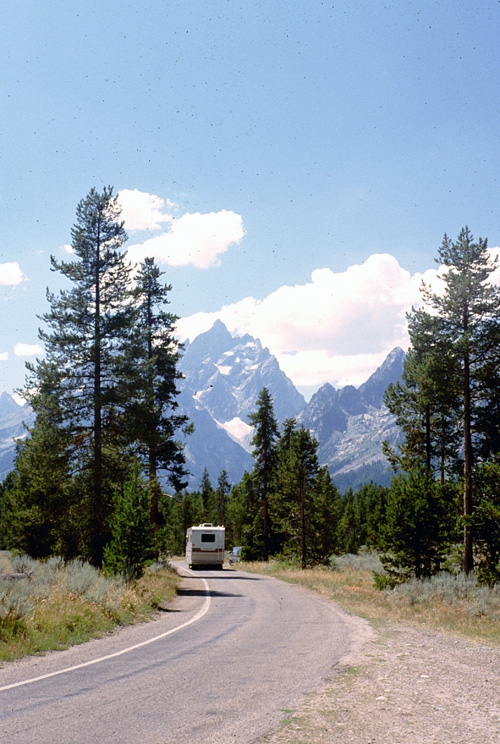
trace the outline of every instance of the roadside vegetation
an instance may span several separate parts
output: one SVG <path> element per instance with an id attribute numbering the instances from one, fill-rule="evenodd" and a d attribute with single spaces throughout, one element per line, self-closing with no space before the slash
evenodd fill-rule
<path id="1" fill-rule="evenodd" d="M 139 580 L 128 582 L 120 575 L 108 576 L 91 565 L 75 560 L 65 564 L 61 559 L 53 557 L 41 562 L 24 556 L 12 556 L 6 550 L 0 553 L 0 575 L 19 573 L 29 574 L 28 578 L 0 578 L 0 662 L 68 647 L 111 632 L 118 626 L 150 619 L 162 604 L 172 600 L 176 594 L 177 574 L 168 564 L 158 563 L 149 566 Z"/>
<path id="2" fill-rule="evenodd" d="M 375 587 L 374 574 L 383 570 L 378 554 L 361 551 L 358 555 L 347 554 L 334 558 L 331 567 L 317 567 L 304 570 L 290 562 L 277 560 L 241 564 L 241 569 L 266 575 L 302 586 L 335 601 L 345 610 L 374 622 L 391 620 L 419 624 L 431 629 L 493 644 L 500 644 L 500 585 L 489 587 L 479 583 L 474 575 L 467 576 L 461 571 L 457 573 L 441 572 L 428 579 L 412 579 L 391 589 L 387 588 L 381 591 Z"/>

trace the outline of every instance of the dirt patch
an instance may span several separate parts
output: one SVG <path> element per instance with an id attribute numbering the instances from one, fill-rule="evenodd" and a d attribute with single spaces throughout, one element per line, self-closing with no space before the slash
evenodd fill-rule
<path id="1" fill-rule="evenodd" d="M 358 644 L 350 658 L 346 658 L 321 690 L 311 694 L 300 708 L 292 712 L 279 730 L 259 740 L 256 744 L 324 744 L 481 744 L 498 744 L 500 740 L 500 648 L 489 646 L 402 624 L 388 623 L 381 626 L 365 641 L 361 651 Z"/>

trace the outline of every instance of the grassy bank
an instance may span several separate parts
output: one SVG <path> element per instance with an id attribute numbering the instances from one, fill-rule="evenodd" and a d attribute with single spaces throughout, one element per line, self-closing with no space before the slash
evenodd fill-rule
<path id="1" fill-rule="evenodd" d="M 108 578 L 90 565 L 75 561 L 65 565 L 56 557 L 40 563 L 25 557 L 11 558 L 7 552 L 0 552 L 0 574 L 19 572 L 32 572 L 29 579 L 0 579 L 0 662 L 67 647 L 108 633 L 118 626 L 149 619 L 162 603 L 175 598 L 178 577 L 175 571 L 166 565 L 158 564 L 149 568 L 141 579 L 129 585 L 120 577 Z"/>
<path id="2" fill-rule="evenodd" d="M 241 565 L 242 570 L 252 571 L 272 576 L 307 588 L 334 600 L 344 609 L 372 620 L 397 620 L 420 624 L 430 628 L 489 643 L 500 644 L 500 586 L 491 589 L 478 585 L 474 577 L 468 578 L 461 574 L 454 576 L 442 573 L 427 581 L 413 580 L 394 589 L 381 591 L 374 588 L 373 570 L 382 571 L 382 567 L 376 554 L 347 555 L 336 558 L 332 568 L 318 568 L 303 570 L 278 561 L 266 563 L 246 563 Z"/>

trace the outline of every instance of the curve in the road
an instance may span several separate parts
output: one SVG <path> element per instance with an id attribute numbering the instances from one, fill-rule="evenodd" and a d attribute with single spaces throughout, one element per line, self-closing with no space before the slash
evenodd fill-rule
<path id="1" fill-rule="evenodd" d="M 173 744 L 190 744 L 199 738 L 212 744 L 247 744 L 279 725 L 285 709 L 295 708 L 307 694 L 332 678 L 352 650 L 358 625 L 329 601 L 273 578 L 232 570 L 205 572 L 206 585 L 198 572 L 189 572 L 180 564 L 180 574 L 188 579 L 172 612 L 189 612 L 177 619 L 172 613 L 157 620 L 158 625 L 140 624 L 96 642 L 75 647 L 67 651 L 0 669 L 2 691 L 0 707 L 0 742 L 7 744 L 73 744 L 84 741 L 88 744 L 156 744 L 167 741 Z"/>
<path id="2" fill-rule="evenodd" d="M 145 646 L 149 645 L 177 632 L 201 619 L 209 610 L 211 598 L 210 591 L 207 581 L 203 578 L 199 577 L 204 585 L 205 595 L 205 599 L 203 604 L 199 611 L 190 619 L 180 625 L 154 637 L 104 656 L 99 657 L 91 660 L 42 675 L 0 687 L 0 692 L 23 686 L 32 684 L 46 679 L 71 672 L 82 668 L 91 666 L 128 653 Z M 185 569 L 194 575 L 189 569 Z"/>

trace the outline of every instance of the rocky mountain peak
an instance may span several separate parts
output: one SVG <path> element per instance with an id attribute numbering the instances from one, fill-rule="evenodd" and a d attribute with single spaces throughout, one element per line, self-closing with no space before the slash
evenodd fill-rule
<path id="1" fill-rule="evenodd" d="M 400 348 L 396 347 L 388 355 L 383 363 L 369 378 L 365 383 L 360 386 L 359 391 L 365 404 L 378 407 L 382 406 L 384 394 L 389 384 L 397 382 L 401 377 L 405 356 L 405 352 Z"/>
<path id="2" fill-rule="evenodd" d="M 200 334 L 191 342 L 186 342 L 183 359 L 188 361 L 191 365 L 203 363 L 208 358 L 218 358 L 226 351 L 232 348 L 234 344 L 234 340 L 224 323 L 220 320 L 216 320 L 212 327 L 207 331 Z"/>
<path id="3" fill-rule="evenodd" d="M 12 396 L 5 392 L 0 394 L 0 416 L 18 413 L 21 409 L 23 407 L 19 405 Z"/>
<path id="4" fill-rule="evenodd" d="M 274 398 L 276 417 L 280 420 L 297 414 L 304 405 L 305 400 L 282 371 L 276 359 L 258 340 L 247 334 L 242 337 L 233 337 L 221 321 L 216 321 L 212 329 L 196 338 L 188 347 L 179 366 L 185 377 L 184 389 L 191 392 L 198 406 L 206 409 L 214 419 L 220 423 L 225 423 L 237 417 L 248 423 L 248 415 L 254 411 L 258 396 L 263 387 L 267 386 Z"/>
<path id="5" fill-rule="evenodd" d="M 212 477 L 217 478 L 223 467 L 232 479 L 234 473 L 249 467 L 252 462 L 247 450 L 251 431 L 248 414 L 255 412 L 258 397 L 263 387 L 267 387 L 273 397 L 275 417 L 280 421 L 297 415 L 304 406 L 305 400 L 279 366 L 277 359 L 258 340 L 247 334 L 241 337 L 233 337 L 222 322 L 217 321 L 211 329 L 198 337 L 188 345 L 179 366 L 184 376 L 179 402 L 181 407 L 194 423 L 196 432 L 186 441 L 186 451 L 190 467 L 195 478 L 199 478 L 205 465 Z M 212 462 L 207 462 L 207 451 Z"/>

